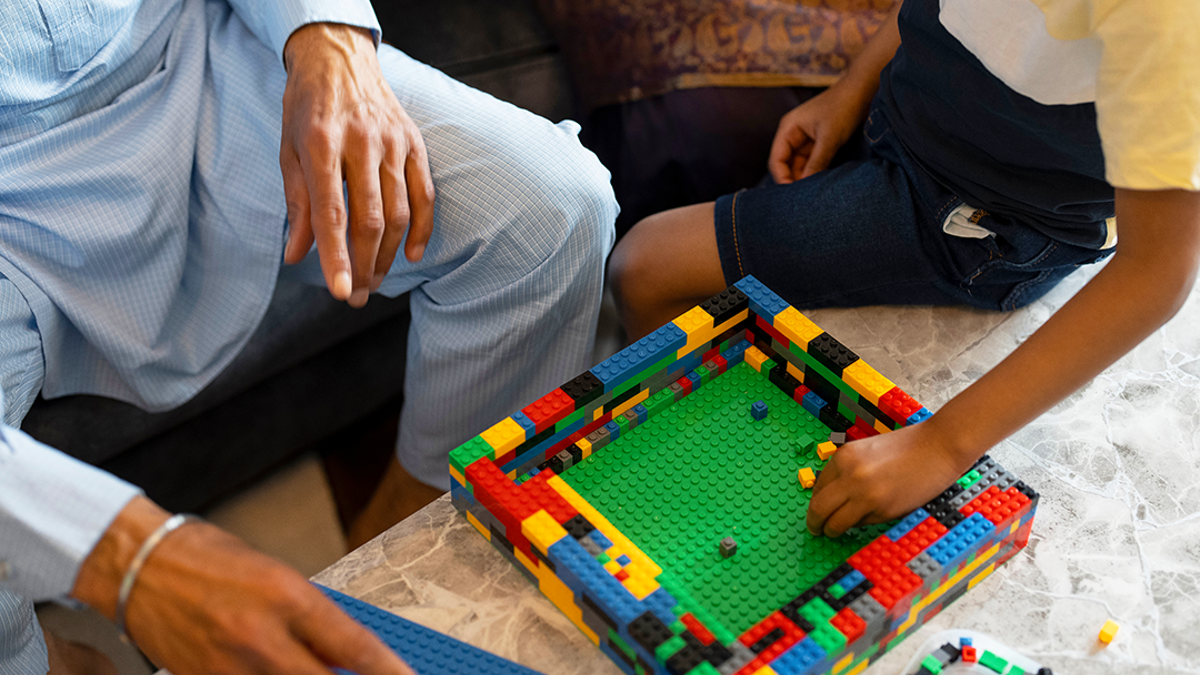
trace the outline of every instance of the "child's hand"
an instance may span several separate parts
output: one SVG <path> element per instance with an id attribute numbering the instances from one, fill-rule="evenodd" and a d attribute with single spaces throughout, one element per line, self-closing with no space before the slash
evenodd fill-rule
<path id="1" fill-rule="evenodd" d="M 778 184 L 787 184 L 826 169 L 838 151 L 860 127 L 869 109 L 871 93 L 849 82 L 843 81 L 788 112 L 781 120 L 770 151 L 768 165 L 771 175 Z"/>
<path id="2" fill-rule="evenodd" d="M 881 523 L 904 515 L 933 499 L 970 468 L 973 459 L 958 457 L 938 435 L 931 421 L 849 443 L 838 450 L 821 473 L 814 489 L 807 516 L 807 527 L 811 533 L 837 537 L 855 525 Z"/>

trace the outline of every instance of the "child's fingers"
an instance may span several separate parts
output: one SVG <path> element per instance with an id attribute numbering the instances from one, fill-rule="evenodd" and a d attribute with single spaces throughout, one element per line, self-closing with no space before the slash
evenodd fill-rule
<path id="1" fill-rule="evenodd" d="M 812 150 L 809 154 L 808 159 L 799 178 L 806 178 L 827 168 L 840 146 L 830 139 L 830 134 L 826 133 L 817 135 L 814 141 Z"/>

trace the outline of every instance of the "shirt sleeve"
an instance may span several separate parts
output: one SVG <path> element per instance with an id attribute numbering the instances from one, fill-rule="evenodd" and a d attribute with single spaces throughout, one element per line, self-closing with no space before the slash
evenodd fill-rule
<path id="1" fill-rule="evenodd" d="M 1093 0 L 1091 10 L 1092 29 L 1103 45 L 1096 87 L 1097 122 L 1106 162 L 1106 178 L 1113 187 L 1150 190 L 1159 189 L 1200 190 L 1200 57 L 1200 3 L 1195 0 Z"/>
<path id="2" fill-rule="evenodd" d="M 369 29 L 377 46 L 381 37 L 381 29 L 369 0 L 282 0 L 265 2 L 261 0 L 229 0 L 234 10 L 258 38 L 275 52 L 282 62 L 284 46 L 291 34 L 297 29 L 307 24 L 321 22 L 339 23 Z"/>
<path id="3" fill-rule="evenodd" d="M 0 425 L 0 590 L 10 591 L 34 601 L 65 598 L 71 590 L 82 562 L 123 507 L 141 491 L 124 481 L 42 444 L 16 429 L 41 387 L 44 372 L 41 342 L 33 312 L 13 283 L 0 276 L 0 408 L 4 421 Z"/>

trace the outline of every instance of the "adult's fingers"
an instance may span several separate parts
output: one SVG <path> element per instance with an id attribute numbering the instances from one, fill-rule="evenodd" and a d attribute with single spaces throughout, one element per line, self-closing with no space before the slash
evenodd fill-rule
<path id="1" fill-rule="evenodd" d="M 314 606 L 314 610 L 307 613 L 295 628 L 298 637 L 320 658 L 328 665 L 349 670 L 361 675 L 415 675 L 414 671 L 374 635 L 352 620 L 331 602 L 322 597 Z"/>
<path id="2" fill-rule="evenodd" d="M 434 205 L 435 197 L 433 181 L 425 145 L 419 131 L 414 128 L 409 135 L 409 153 L 405 166 L 411 215 L 405 251 L 406 258 L 412 262 L 420 261 L 434 228 Z"/>
<path id="3" fill-rule="evenodd" d="M 351 264 L 346 245 L 347 217 L 342 188 L 343 178 L 340 148 L 340 139 L 334 139 L 324 132 L 311 133 L 307 140 L 308 151 L 302 161 L 311 207 L 310 218 L 327 287 L 336 300 L 349 300 L 352 291 Z"/>
<path id="4" fill-rule="evenodd" d="M 294 264 L 302 260 L 313 245 L 314 239 L 310 217 L 309 195 L 300 161 L 292 148 L 286 146 L 281 150 L 280 163 L 283 178 L 289 228 L 284 260 L 289 264 Z"/>
<path id="5" fill-rule="evenodd" d="M 377 257 L 385 230 L 384 199 L 381 189 L 380 162 L 379 151 L 364 139 L 357 147 L 350 148 L 344 159 L 350 206 L 350 241 L 353 289 L 349 299 L 351 306 L 360 307 L 366 304 L 373 280 Z"/>

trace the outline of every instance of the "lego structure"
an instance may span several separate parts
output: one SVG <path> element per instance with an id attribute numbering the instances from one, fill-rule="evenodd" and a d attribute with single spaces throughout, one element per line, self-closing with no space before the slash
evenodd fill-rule
<path id="1" fill-rule="evenodd" d="M 855 529 L 836 540 L 808 534 L 804 522 L 811 491 L 806 486 L 843 443 L 922 422 L 931 413 L 755 279 L 747 278 L 490 428 L 451 452 L 452 500 L 468 521 L 518 568 L 596 645 L 626 672 L 635 675 L 781 675 L 857 673 L 1025 546 L 1038 499 L 1034 491 L 987 456 L 933 501 L 895 523 Z"/>
<path id="2" fill-rule="evenodd" d="M 540 675 L 534 671 L 435 631 L 406 620 L 347 595 L 319 585 L 320 590 L 350 616 L 373 632 L 417 672 L 423 675 Z"/>

